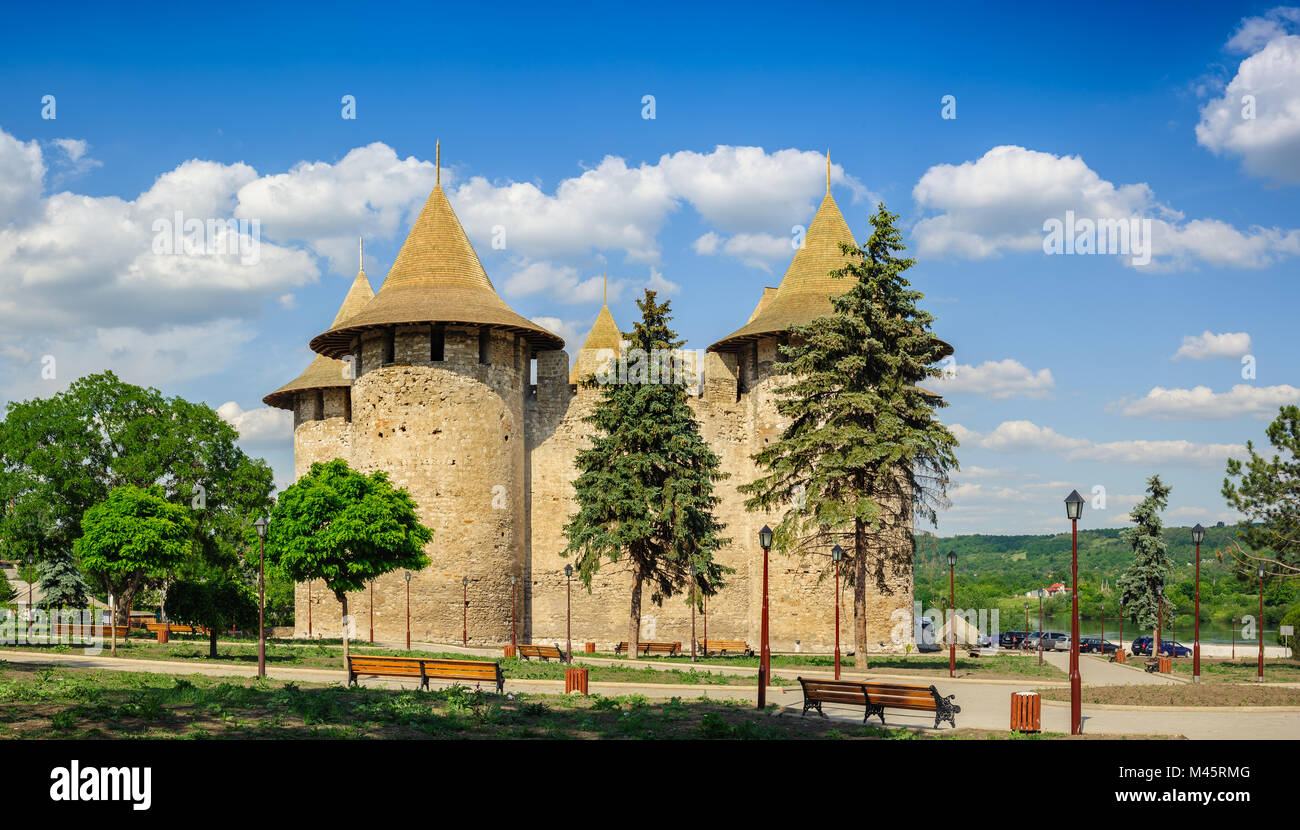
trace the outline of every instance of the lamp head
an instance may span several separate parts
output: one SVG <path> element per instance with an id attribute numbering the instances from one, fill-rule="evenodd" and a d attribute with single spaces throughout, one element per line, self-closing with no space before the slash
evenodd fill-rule
<path id="1" fill-rule="evenodd" d="M 267 518 L 263 516 L 259 518 L 253 523 L 259 538 L 265 538 L 266 532 L 269 525 Z"/>
<path id="2" fill-rule="evenodd" d="M 1192 535 L 1194 543 L 1198 545 L 1203 542 L 1205 534 L 1205 528 L 1199 523 L 1192 528 Z"/>
<path id="3" fill-rule="evenodd" d="M 765 524 L 758 534 L 760 545 L 764 550 L 770 549 L 773 539 L 773 532 L 768 525 Z"/>
<path id="4" fill-rule="evenodd" d="M 844 557 L 844 550 L 840 545 L 836 544 L 831 550 L 833 561 L 838 562 L 842 561 Z"/>
<path id="5" fill-rule="evenodd" d="M 1084 500 L 1077 490 L 1072 490 L 1071 494 L 1065 500 L 1067 514 L 1067 518 L 1075 522 L 1081 518 L 1084 502 Z"/>
<path id="6" fill-rule="evenodd" d="M 1262 564 L 1257 567 L 1257 575 L 1260 580 L 1263 580 L 1266 574 L 1265 568 Z"/>
<path id="7" fill-rule="evenodd" d="M 956 563 L 957 557 L 954 551 L 950 551 L 947 555 L 947 561 L 950 567 L 950 568 L 954 568 Z"/>
<path id="8" fill-rule="evenodd" d="M 405 581 L 409 583 L 412 579 L 412 575 L 410 571 L 406 571 L 405 574 Z"/>
<path id="9" fill-rule="evenodd" d="M 467 586 L 468 582 L 469 581 L 467 576 L 463 576 L 462 579 L 462 584 L 463 586 Z"/>
<path id="10" fill-rule="evenodd" d="M 571 577 L 573 572 L 573 568 L 572 564 L 565 564 L 564 570 L 566 577 Z"/>

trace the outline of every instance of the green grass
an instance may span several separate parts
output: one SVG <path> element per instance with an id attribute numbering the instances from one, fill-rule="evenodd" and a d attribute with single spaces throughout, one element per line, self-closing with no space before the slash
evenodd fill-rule
<path id="1" fill-rule="evenodd" d="M 989 678 L 1013 678 L 1066 679 L 1066 674 L 1046 661 L 1040 668 L 1036 656 L 1006 655 L 984 656 L 973 658 L 959 653 L 955 663 L 958 676 Z M 867 672 L 881 674 L 893 673 L 947 676 L 949 669 L 949 655 L 926 654 L 922 655 L 890 655 L 868 656 Z M 784 655 L 771 655 L 772 669 L 834 671 L 834 655 Z M 699 656 L 696 664 L 718 667 L 741 666 L 757 668 L 759 657 L 710 657 L 706 659 Z M 638 659 L 656 663 L 690 665 L 689 653 L 685 656 L 637 658 L 604 653 L 590 656 L 619 660 Z M 858 671 L 853 658 L 841 657 L 841 666 L 844 670 Z"/>
<path id="2" fill-rule="evenodd" d="M 1202 682 L 1250 682 L 1256 680 L 1258 673 L 1257 657 L 1232 659 L 1207 659 L 1202 656 L 1201 665 Z M 1300 682 L 1300 661 L 1285 659 L 1269 658 L 1264 661 L 1264 676 L 1266 682 Z M 1178 658 L 1172 662 L 1173 674 L 1191 677 L 1193 669 L 1193 662 L 1191 658 Z"/>

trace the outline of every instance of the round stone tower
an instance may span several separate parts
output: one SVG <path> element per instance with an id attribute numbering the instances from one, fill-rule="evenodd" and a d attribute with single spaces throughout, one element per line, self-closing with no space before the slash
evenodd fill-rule
<path id="1" fill-rule="evenodd" d="M 525 481 L 524 397 L 529 393 L 531 361 L 537 352 L 562 349 L 564 340 L 515 313 L 496 293 L 439 183 L 430 195 L 378 293 L 361 310 L 312 340 L 311 347 L 324 357 L 352 361 L 350 465 L 361 472 L 383 470 L 415 500 L 421 520 L 435 532 L 426 551 L 433 563 L 410 581 L 411 633 L 415 640 L 460 642 L 463 631 L 474 644 L 510 642 L 513 613 L 520 639 L 526 637 L 526 592 L 521 578 L 512 604 L 511 578 L 524 575 L 527 532 Z M 397 571 L 376 581 L 372 589 L 349 598 L 358 638 L 366 638 L 372 613 L 376 640 L 400 641 L 405 635 L 405 574 Z"/>

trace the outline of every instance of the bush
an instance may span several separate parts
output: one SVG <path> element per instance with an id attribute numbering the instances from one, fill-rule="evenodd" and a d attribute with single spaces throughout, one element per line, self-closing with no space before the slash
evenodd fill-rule
<path id="1" fill-rule="evenodd" d="M 1294 631 L 1300 630 L 1300 605 L 1296 605 L 1291 608 L 1281 620 L 1281 625 L 1291 625 Z M 1284 638 L 1279 632 L 1277 641 L 1281 644 L 1290 646 L 1291 658 L 1296 659 L 1300 658 L 1300 645 L 1297 644 L 1297 639 L 1300 639 L 1296 634 L 1292 634 L 1289 638 Z"/>

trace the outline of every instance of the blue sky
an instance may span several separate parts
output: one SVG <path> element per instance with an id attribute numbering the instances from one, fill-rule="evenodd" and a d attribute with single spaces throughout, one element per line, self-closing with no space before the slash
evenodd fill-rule
<path id="1" fill-rule="evenodd" d="M 745 323 L 764 285 L 775 285 L 789 262 L 791 226 L 808 222 L 824 188 L 824 150 L 831 148 L 835 196 L 859 240 L 877 198 L 899 214 L 938 333 L 956 347 L 956 377 L 941 384 L 951 406 L 941 413 L 962 439 L 960 472 L 939 532 L 1053 532 L 1065 526 L 1061 501 L 1070 489 L 1106 488 L 1107 508 L 1087 511 L 1084 526 L 1119 525 L 1153 471 L 1174 486 L 1168 522 L 1233 520 L 1219 494 L 1225 458 L 1262 434 L 1277 405 L 1300 398 L 1300 359 L 1292 345 L 1300 252 L 1300 10 L 1268 4 L 1107 4 L 1006 14 L 972 4 L 657 6 L 653 12 L 595 4 L 568 9 L 498 4 L 483 9 L 341 4 L 220 16 L 165 5 L 59 13 L 31 8 L 8 10 L 0 55 L 0 401 L 53 393 L 83 373 L 111 367 L 128 379 L 219 406 L 240 428 L 246 448 L 271 460 L 282 483 L 291 479 L 290 426 L 259 399 L 299 373 L 312 356 L 304 344 L 327 327 L 355 271 L 356 235 L 366 235 L 366 269 L 377 289 L 431 185 L 435 140 L 442 139 L 443 183 L 498 290 L 515 309 L 579 343 L 600 306 L 600 273 L 609 271 L 614 318 L 627 327 L 645 285 L 668 292 L 687 346 L 701 349 Z M 1152 264 L 1134 267 L 1124 256 L 1045 255 L 1042 223 L 1063 213 L 1156 223 Z M 260 261 L 152 252 L 152 222 L 181 210 L 188 216 L 260 220 Z M 341 118 L 343 95 L 355 96 L 355 119 Z M 505 229 L 505 249 L 492 249 L 493 226 Z M 41 376 L 47 355 L 58 362 L 54 378 Z M 654 119 L 644 118 L 643 96 L 654 95 Z M 1242 377 L 1244 355 L 1254 358 L 1255 377 Z M 941 117 L 950 94 L 957 117 Z"/>

